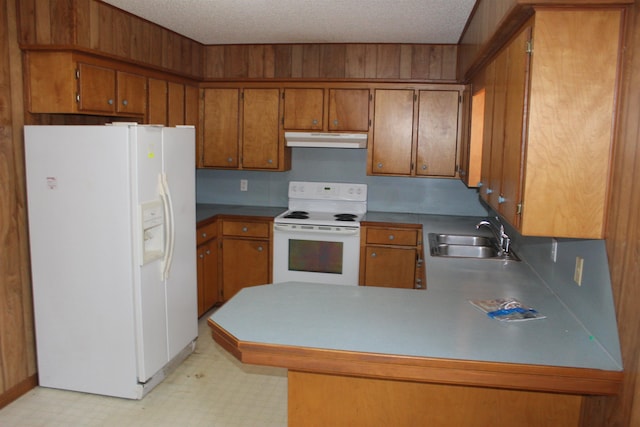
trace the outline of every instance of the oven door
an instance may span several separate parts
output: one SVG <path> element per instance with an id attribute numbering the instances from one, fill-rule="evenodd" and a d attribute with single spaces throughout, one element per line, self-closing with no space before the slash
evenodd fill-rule
<path id="1" fill-rule="evenodd" d="M 360 227 L 331 227 L 278 224 L 274 224 L 273 240 L 274 244 L 273 265 L 273 279 L 274 283 L 289 281 L 321 283 L 358 286 L 359 278 Z"/>

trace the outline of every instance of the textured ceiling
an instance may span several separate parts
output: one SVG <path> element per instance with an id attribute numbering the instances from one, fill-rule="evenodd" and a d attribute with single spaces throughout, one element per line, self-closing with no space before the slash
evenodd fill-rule
<path id="1" fill-rule="evenodd" d="M 476 0 L 103 0 L 103 1 L 204 44 L 345 43 L 419 43 L 452 44 L 457 43 Z"/>

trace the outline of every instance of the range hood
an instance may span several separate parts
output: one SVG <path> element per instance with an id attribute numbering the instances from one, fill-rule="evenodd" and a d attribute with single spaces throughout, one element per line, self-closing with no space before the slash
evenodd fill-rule
<path id="1" fill-rule="evenodd" d="M 285 132 L 286 145 L 290 147 L 334 148 L 367 148 L 367 134 L 343 133 L 300 132 Z"/>

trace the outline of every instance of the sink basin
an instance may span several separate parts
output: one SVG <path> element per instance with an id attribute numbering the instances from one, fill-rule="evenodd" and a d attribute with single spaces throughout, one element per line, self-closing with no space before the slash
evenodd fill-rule
<path id="1" fill-rule="evenodd" d="M 459 245 L 476 246 L 493 246 L 494 244 L 491 238 L 483 236 L 475 235 L 465 235 L 443 234 L 435 234 L 435 242 L 438 244 Z"/>
<path id="2" fill-rule="evenodd" d="M 432 256 L 445 257 L 473 258 L 478 259 L 506 260 L 521 261 L 513 252 L 506 254 L 501 253 L 495 239 L 488 237 L 476 235 L 443 234 L 429 233 L 429 240 L 430 252 Z"/>
<path id="3" fill-rule="evenodd" d="M 456 245 L 451 245 L 443 244 L 438 247 L 440 256 L 460 257 L 479 258 L 489 258 L 496 257 L 498 254 L 497 250 L 493 247 L 487 246 Z"/>

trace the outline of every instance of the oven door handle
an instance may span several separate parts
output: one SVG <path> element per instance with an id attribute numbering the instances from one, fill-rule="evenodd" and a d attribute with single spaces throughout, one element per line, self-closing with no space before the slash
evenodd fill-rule
<path id="1" fill-rule="evenodd" d="M 312 228 L 306 228 L 302 229 L 297 227 L 293 228 L 287 225 L 274 224 L 274 231 L 278 231 L 292 233 L 311 233 L 315 234 L 336 235 L 359 235 L 360 229 L 356 227 L 342 228 L 334 229 L 330 229 L 322 228 L 324 229 Z"/>

